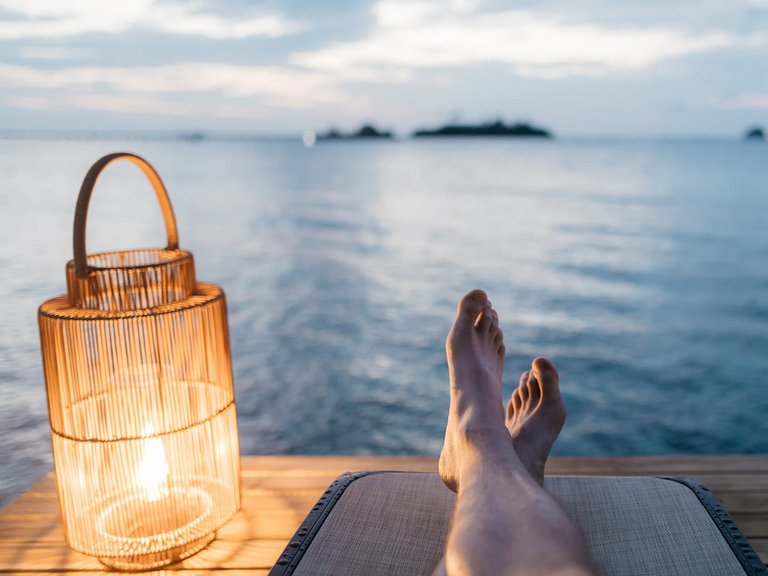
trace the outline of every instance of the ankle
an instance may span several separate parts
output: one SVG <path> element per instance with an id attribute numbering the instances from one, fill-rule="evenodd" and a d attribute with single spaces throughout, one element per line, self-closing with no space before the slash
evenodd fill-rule
<path id="1" fill-rule="evenodd" d="M 454 432 L 456 441 L 460 449 L 464 449 L 481 452 L 484 457 L 492 456 L 495 452 L 505 452 L 510 449 L 514 450 L 511 438 L 508 431 L 501 421 L 489 418 L 475 410 L 470 409 L 457 418 Z"/>
<path id="2" fill-rule="evenodd" d="M 457 459 L 462 463 L 462 467 L 470 467 L 478 471 L 483 470 L 503 468 L 515 468 L 523 465 L 515 451 L 514 444 L 506 428 L 480 420 L 468 418 L 459 420 L 454 431 L 455 448 L 457 453 Z"/>

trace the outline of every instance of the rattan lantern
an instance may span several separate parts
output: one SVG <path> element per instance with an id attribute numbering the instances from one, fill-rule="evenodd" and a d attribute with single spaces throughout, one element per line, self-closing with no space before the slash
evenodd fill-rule
<path id="1" fill-rule="evenodd" d="M 225 298 L 219 286 L 196 281 L 192 254 L 178 248 L 176 223 L 168 195 L 157 173 L 145 160 L 129 153 L 108 154 L 93 165 L 82 184 L 75 212 L 73 260 L 66 266 L 68 294 L 46 301 L 38 310 L 41 344 L 47 390 L 58 495 L 65 534 L 70 547 L 98 558 L 106 565 L 121 569 L 152 569 L 192 555 L 213 539 L 216 530 L 240 508 L 239 452 Z M 87 255 L 85 245 L 87 211 L 93 187 L 103 169 L 115 160 L 127 160 L 139 167 L 151 182 L 162 210 L 168 241 L 166 249 L 139 249 Z"/>

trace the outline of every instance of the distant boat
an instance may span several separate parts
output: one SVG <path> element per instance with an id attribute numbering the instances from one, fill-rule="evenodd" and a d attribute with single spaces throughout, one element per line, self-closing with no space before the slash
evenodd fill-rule
<path id="1" fill-rule="evenodd" d="M 344 134 L 340 132 L 333 128 L 324 133 L 317 135 L 317 140 L 331 140 L 354 139 L 391 139 L 393 134 L 389 131 L 381 131 L 371 125 L 363 125 L 357 132 Z"/>
<path id="2" fill-rule="evenodd" d="M 439 137 L 462 136 L 502 136 L 552 138 L 552 134 L 547 130 L 524 123 L 518 123 L 507 126 L 500 119 L 495 122 L 475 125 L 447 125 L 437 129 L 429 130 L 424 129 L 414 132 L 414 137 Z"/>
<path id="3" fill-rule="evenodd" d="M 765 141 L 765 134 L 763 128 L 759 127 L 753 127 L 746 132 L 744 139 L 748 141 Z"/>

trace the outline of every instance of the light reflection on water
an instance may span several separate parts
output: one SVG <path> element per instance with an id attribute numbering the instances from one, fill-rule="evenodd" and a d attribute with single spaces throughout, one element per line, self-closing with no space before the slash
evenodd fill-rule
<path id="1" fill-rule="evenodd" d="M 501 316 L 507 344 L 506 395 L 534 355 L 548 355 L 558 363 L 570 415 L 556 454 L 735 453 L 768 451 L 766 372 L 768 368 L 768 227 L 768 147 L 729 143 L 624 143 L 481 141 L 322 143 L 308 150 L 297 142 L 0 142 L 1 187 L 0 300 L 0 379 L 4 400 L 0 407 L 0 504 L 21 490 L 50 466 L 49 438 L 35 314 L 40 302 L 64 291 L 64 265 L 71 256 L 71 225 L 76 193 L 89 164 L 104 153 L 127 148 L 145 156 L 163 176 L 175 205 L 182 246 L 195 253 L 199 279 L 222 284 L 228 297 L 242 451 L 246 453 L 438 453 L 447 405 L 444 341 L 458 296 L 476 285 L 488 290 Z M 105 174 L 94 196 L 89 222 L 90 251 L 163 244 L 162 223 L 150 190 L 134 167 L 116 165 Z"/>

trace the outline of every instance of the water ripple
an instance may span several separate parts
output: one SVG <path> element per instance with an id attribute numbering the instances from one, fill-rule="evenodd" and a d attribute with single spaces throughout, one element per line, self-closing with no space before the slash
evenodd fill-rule
<path id="1" fill-rule="evenodd" d="M 501 315 L 508 350 L 503 387 L 507 396 L 535 355 L 550 355 L 558 364 L 570 415 L 555 454 L 768 453 L 766 374 L 768 370 L 768 240 L 764 220 L 768 210 L 768 150 L 728 143 L 527 143 L 511 141 L 348 143 L 306 149 L 298 142 L 146 142 L 139 149 L 160 171 L 174 200 L 182 244 L 195 254 L 199 278 L 224 285 L 228 300 L 241 444 L 244 453 L 364 453 L 437 454 L 441 444 L 448 401 L 443 343 L 458 296 L 473 286 L 486 287 Z M 127 143 L 72 142 L 63 150 L 57 142 L 0 142 L 2 174 L 0 225 L 9 240 L 0 244 L 0 381 L 4 398 L 0 410 L 0 506 L 51 466 L 46 405 L 35 316 L 40 302 L 64 291 L 64 265 L 70 257 L 72 212 L 79 182 L 92 160 Z M 163 242 L 162 222 L 150 190 L 137 173 L 117 168 L 100 183 L 89 219 L 89 249 L 147 246 Z"/>

